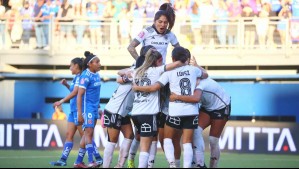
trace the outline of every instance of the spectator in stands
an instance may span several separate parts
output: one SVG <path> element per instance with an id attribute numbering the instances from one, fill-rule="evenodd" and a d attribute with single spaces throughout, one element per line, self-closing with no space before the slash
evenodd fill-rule
<path id="1" fill-rule="evenodd" d="M 199 4 L 196 2 L 194 2 L 191 7 L 190 20 L 191 18 L 191 27 L 193 34 L 194 41 L 196 46 L 201 46 L 202 42 L 202 35 L 201 30 L 202 26 L 200 20 L 201 19 L 200 14 Z"/>
<path id="2" fill-rule="evenodd" d="M 258 16 L 254 21 L 256 25 L 256 30 L 258 37 L 259 44 L 261 48 L 264 48 L 266 44 L 266 37 L 268 30 L 269 24 L 269 20 L 270 4 L 266 3 L 265 2 L 262 6 L 262 8 L 258 15 Z"/>
<path id="3" fill-rule="evenodd" d="M 23 47 L 28 49 L 29 47 L 29 42 L 31 34 L 32 28 L 32 22 L 31 18 L 33 15 L 33 10 L 30 6 L 29 1 L 26 1 L 23 8 L 21 9 L 21 13 L 23 29 L 22 42 L 23 40 Z"/>
<path id="4" fill-rule="evenodd" d="M 34 15 L 33 15 L 35 18 L 35 29 L 36 41 L 36 45 L 37 45 L 35 49 L 42 49 L 45 45 L 46 47 L 45 36 L 44 38 L 44 33 L 41 21 L 41 14 L 40 14 L 42 6 L 44 5 L 44 0 L 37 0 L 36 4 L 34 5 L 34 9 L 33 11 Z"/>
<path id="5" fill-rule="evenodd" d="M 91 45 L 93 48 L 97 48 L 101 46 L 102 46 L 102 35 L 101 24 L 99 20 L 100 18 L 100 16 L 98 12 L 97 5 L 96 3 L 91 3 L 91 5 L 89 11 L 87 12 L 87 16 L 89 20 L 90 26 L 89 24 L 90 37 L 91 41 Z"/>
<path id="6" fill-rule="evenodd" d="M 74 15 L 74 10 L 73 6 L 69 3 L 69 0 L 64 0 L 63 4 L 62 4 L 60 9 L 59 10 L 57 19 L 58 19 L 61 24 L 60 25 L 60 33 L 59 38 L 60 46 L 65 46 L 65 45 L 69 47 L 70 39 L 72 35 L 73 25 L 68 25 L 71 24 L 72 24 Z"/>
<path id="7" fill-rule="evenodd" d="M 115 8 L 113 4 L 112 5 L 112 1 L 105 1 L 104 4 L 105 2 L 105 7 L 103 12 L 103 16 L 105 20 L 106 23 L 108 21 L 105 19 L 112 19 L 112 16 L 113 18 L 115 12 Z M 104 25 L 103 26 L 103 39 L 105 40 L 104 44 L 108 46 L 112 45 L 111 44 L 110 32 L 111 28 L 110 24 L 106 24 Z"/>
<path id="8" fill-rule="evenodd" d="M 292 7 L 292 16 L 297 20 L 299 20 L 299 0 L 293 0 L 291 5 Z"/>
<path id="9" fill-rule="evenodd" d="M 277 30 L 279 31 L 281 41 L 281 45 L 285 45 L 285 44 L 290 42 L 290 39 L 289 38 L 287 39 L 286 33 L 290 31 L 286 30 L 287 29 L 287 25 L 290 18 L 292 17 L 291 8 L 290 4 L 284 4 L 284 5 L 279 13 L 278 17 L 279 16 L 281 18 L 277 26 Z"/>
<path id="10" fill-rule="evenodd" d="M 202 26 L 202 33 L 203 45 L 208 46 L 214 45 L 214 29 L 213 20 L 215 16 L 215 11 L 214 7 L 211 3 L 211 0 L 202 0 L 202 2 L 200 6 L 200 19 Z"/>
<path id="11" fill-rule="evenodd" d="M 3 48 L 4 48 L 5 44 L 5 31 L 6 33 L 5 26 L 5 21 L 4 23 L 5 19 L 4 20 L 5 16 L 5 8 L 2 4 L 2 0 L 0 0 L 0 45 L 1 43 L 0 49 Z"/>
<path id="12" fill-rule="evenodd" d="M 86 24 L 85 26 L 86 20 L 85 22 L 86 14 L 86 9 L 81 2 L 81 0 L 79 0 L 74 3 L 74 22 L 75 26 L 76 38 L 77 47 L 80 48 L 83 42 L 84 33 L 86 29 Z"/>
<path id="13" fill-rule="evenodd" d="M 130 21 L 128 12 L 127 8 L 123 8 L 121 13 L 120 13 L 118 17 L 119 19 L 119 26 L 120 42 L 121 46 L 127 45 L 130 41 L 129 37 L 130 35 Z"/>
<path id="14" fill-rule="evenodd" d="M 132 18 L 132 23 L 130 35 L 131 39 L 132 39 L 137 36 L 140 30 L 142 30 L 144 23 L 143 25 L 144 17 L 144 12 L 142 8 L 138 2 L 139 1 L 133 1 L 130 6 L 130 11 Z"/>
<path id="15" fill-rule="evenodd" d="M 267 46 L 270 47 L 275 47 L 276 44 L 275 44 L 273 36 L 274 36 L 274 33 L 277 27 L 276 23 L 280 20 L 276 19 L 270 19 L 273 17 L 278 17 L 279 12 L 281 9 L 281 7 L 280 0 L 270 0 L 271 9 L 269 13 L 270 21 L 271 22 L 276 22 L 275 24 L 271 24 L 270 22 L 269 27 L 267 34 Z"/>
<path id="16" fill-rule="evenodd" d="M 52 120 L 66 120 L 67 116 L 66 115 L 63 111 L 61 104 L 60 106 L 55 106 L 55 111 L 52 116 Z"/>
<path id="17" fill-rule="evenodd" d="M 217 36 L 221 46 L 224 47 L 225 47 L 227 39 L 226 40 L 227 31 L 228 15 L 229 17 L 228 9 L 226 3 L 225 4 L 224 0 L 219 0 L 218 3 L 218 8 L 216 8 L 215 12 L 215 16 L 217 20 L 216 21 L 217 25 L 216 26 Z"/>
<path id="18" fill-rule="evenodd" d="M 245 36 L 244 37 L 244 47 L 247 48 L 253 48 L 255 41 L 255 31 L 256 29 L 254 23 L 251 21 L 253 21 L 253 17 L 255 17 L 255 15 L 253 9 L 248 5 L 250 4 L 244 4 L 243 2 L 243 9 L 241 15 L 244 19 L 244 28 L 245 26 L 244 32 Z"/>
<path id="19" fill-rule="evenodd" d="M 112 2 L 114 7 L 115 7 L 115 12 L 113 16 L 113 18 L 117 19 L 119 14 L 120 14 L 123 8 L 128 8 L 128 4 L 122 0 L 115 0 Z"/>
<path id="20" fill-rule="evenodd" d="M 22 22 L 20 12 L 17 7 L 13 6 L 10 10 L 7 11 L 5 15 L 7 16 L 7 24 L 8 32 L 10 36 L 11 43 L 11 48 L 19 48 L 20 46 L 23 31 L 22 26 Z"/>
<path id="21" fill-rule="evenodd" d="M 230 3 L 228 3 L 228 9 L 229 13 L 230 21 L 228 28 L 228 32 L 227 33 L 228 37 L 229 45 L 237 45 L 238 41 L 237 37 L 238 33 L 238 26 L 236 22 L 237 22 L 239 17 L 241 17 L 242 10 L 241 3 L 240 4 L 239 0 L 233 0 L 231 1 L 232 2 L 226 1 Z"/>

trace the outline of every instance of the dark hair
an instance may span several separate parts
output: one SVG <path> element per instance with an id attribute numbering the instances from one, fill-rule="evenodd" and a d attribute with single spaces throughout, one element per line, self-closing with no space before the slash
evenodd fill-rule
<path id="1" fill-rule="evenodd" d="M 85 57 L 83 65 L 83 70 L 87 69 L 88 68 L 88 64 L 92 58 L 96 56 L 97 55 L 95 55 L 92 53 L 88 51 L 85 51 L 84 54 Z"/>
<path id="2" fill-rule="evenodd" d="M 160 6 L 159 11 L 156 12 L 154 19 L 154 21 L 158 20 L 161 16 L 165 15 L 169 23 L 168 29 L 170 32 L 173 27 L 175 22 L 175 12 L 171 4 L 172 3 L 165 3 Z"/>
<path id="3" fill-rule="evenodd" d="M 140 51 L 140 56 L 137 58 L 136 63 L 135 69 L 139 68 L 144 62 L 145 60 L 145 55 L 149 49 L 154 48 L 154 46 L 150 45 L 146 45 L 148 46 L 143 46 Z"/>
<path id="4" fill-rule="evenodd" d="M 80 58 L 78 57 L 73 59 L 72 58 L 71 63 L 73 63 L 75 66 L 77 64 L 78 65 L 80 70 L 82 71 L 83 70 L 83 66 L 84 58 Z"/>
<path id="5" fill-rule="evenodd" d="M 190 59 L 191 59 L 191 54 L 189 50 L 190 49 L 185 48 L 185 49 L 187 53 L 187 58 Z"/>
<path id="6" fill-rule="evenodd" d="M 184 47 L 178 46 L 179 47 L 175 47 L 172 52 L 172 58 L 176 61 L 182 61 L 180 62 L 185 63 L 187 61 L 188 57 L 188 53 L 186 49 Z"/>

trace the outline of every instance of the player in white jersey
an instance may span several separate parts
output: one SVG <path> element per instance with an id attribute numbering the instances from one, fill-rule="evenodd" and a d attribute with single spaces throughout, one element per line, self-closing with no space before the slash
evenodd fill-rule
<path id="1" fill-rule="evenodd" d="M 169 116 L 167 117 L 165 129 L 164 150 L 168 161 L 171 167 L 176 168 L 175 164 L 174 149 L 172 139 L 175 134 L 177 129 L 183 130 L 183 136 L 184 158 L 184 168 L 190 168 L 191 166 L 193 154 L 192 147 L 193 131 L 197 128 L 198 124 L 198 103 L 173 102 L 169 102 Z M 164 73 L 160 78 L 156 84 L 149 86 L 139 86 L 133 85 L 133 88 L 135 91 L 152 92 L 159 90 L 162 87 L 169 82 L 171 92 L 181 95 L 192 95 L 194 90 L 196 86 L 196 78 L 205 78 L 209 75 L 203 70 L 186 64 L 183 66 L 175 69 Z M 173 62 L 184 58 L 187 60 L 188 56 L 186 49 L 181 47 L 176 47 L 172 52 Z"/>
<path id="2" fill-rule="evenodd" d="M 121 70 L 118 73 L 119 76 L 116 81 L 120 84 L 107 104 L 104 111 L 104 124 L 107 129 L 108 137 L 108 141 L 105 147 L 104 154 L 104 159 L 103 168 L 109 168 L 113 158 L 113 153 L 119 137 L 120 132 L 121 130 L 124 136 L 124 139 L 120 148 L 118 163 L 115 168 L 123 168 L 125 162 L 128 156 L 130 147 L 133 140 L 132 140 L 134 136 L 130 118 L 128 114 L 132 110 L 134 98 L 134 93 L 132 90 L 132 78 L 130 78 L 130 73 L 133 73 L 134 69 L 139 67 L 143 64 L 144 60 L 145 51 L 146 51 L 154 46 L 144 46 L 141 50 L 141 56 L 137 58 L 136 64 L 129 68 Z"/>
<path id="3" fill-rule="evenodd" d="M 156 116 L 160 110 L 160 106 L 159 91 L 153 92 L 135 92 L 135 96 L 133 105 L 132 116 L 135 126 L 136 124 L 137 131 L 140 135 L 140 147 L 139 164 L 139 168 L 146 168 L 148 165 L 149 154 L 149 150 L 153 140 L 157 135 L 157 125 Z M 168 70 L 171 70 L 182 65 L 186 60 L 179 60 L 173 63 L 166 65 L 162 65 L 162 56 L 157 50 L 150 49 L 146 54 L 145 61 L 143 65 L 134 73 L 134 83 L 140 86 L 148 86 L 156 82 L 159 78 L 162 73 Z"/>
<path id="4" fill-rule="evenodd" d="M 159 11 L 156 12 L 154 19 L 154 24 L 142 30 L 137 37 L 135 37 L 128 47 L 128 50 L 134 59 L 137 59 L 138 55 L 136 51 L 136 48 L 141 42 L 143 46 L 150 45 L 154 46 L 162 55 L 163 57 L 163 64 L 165 64 L 167 51 L 167 48 L 170 42 L 174 47 L 179 46 L 180 46 L 178 41 L 176 37 L 171 31 L 174 25 L 175 21 L 175 17 L 174 10 L 171 5 L 170 3 L 165 3 L 160 6 Z"/>
<path id="5" fill-rule="evenodd" d="M 194 144 L 196 147 L 194 154 L 196 157 L 198 167 L 205 167 L 204 160 L 204 142 L 202 134 L 202 131 L 210 125 L 211 125 L 209 138 L 211 151 L 210 164 L 210 168 L 215 168 L 217 167 L 220 155 L 219 138 L 225 125 L 229 118 L 231 110 L 231 99 L 229 95 L 225 91 L 217 82 L 210 78 L 205 79 L 201 79 L 198 86 L 196 88 L 193 96 L 180 96 L 172 93 L 169 100 L 178 100 L 186 102 L 197 103 L 197 100 L 200 99 L 201 107 L 199 117 L 199 125 L 198 129 L 195 133 L 194 138 Z"/>

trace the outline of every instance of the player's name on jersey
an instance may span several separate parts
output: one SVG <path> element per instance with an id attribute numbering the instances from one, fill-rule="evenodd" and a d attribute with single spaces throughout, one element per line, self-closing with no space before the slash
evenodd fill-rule
<path id="1" fill-rule="evenodd" d="M 177 71 L 177 75 L 178 77 L 182 76 L 186 76 L 190 75 L 189 70 L 186 71 L 178 72 Z"/>

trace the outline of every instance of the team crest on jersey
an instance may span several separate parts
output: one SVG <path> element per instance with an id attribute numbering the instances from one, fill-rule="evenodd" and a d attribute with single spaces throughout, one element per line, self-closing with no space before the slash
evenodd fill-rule
<path id="1" fill-rule="evenodd" d="M 80 82 L 80 84 L 84 84 L 85 83 L 85 79 L 83 77 Z"/>
<path id="2" fill-rule="evenodd" d="M 137 35 L 141 38 L 143 38 L 145 34 L 144 31 L 142 31 Z"/>
<path id="3" fill-rule="evenodd" d="M 92 120 L 90 118 L 88 121 L 88 124 L 92 124 Z"/>

